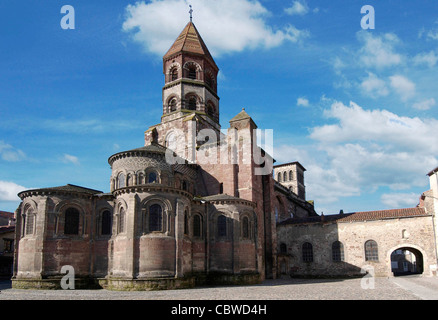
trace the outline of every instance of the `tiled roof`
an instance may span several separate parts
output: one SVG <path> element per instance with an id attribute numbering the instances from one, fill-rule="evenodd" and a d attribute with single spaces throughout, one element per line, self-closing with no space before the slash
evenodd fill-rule
<path id="1" fill-rule="evenodd" d="M 0 234 L 10 232 L 14 232 L 15 230 L 15 226 L 0 226 Z"/>
<path id="2" fill-rule="evenodd" d="M 10 212 L 2 211 L 0 211 L 0 217 L 5 218 L 14 218 L 14 213 Z"/>
<path id="3" fill-rule="evenodd" d="M 405 218 L 425 216 L 430 216 L 426 212 L 424 208 L 414 207 L 416 208 L 393 209 L 387 210 L 383 210 L 360 212 L 347 213 L 343 214 L 329 215 L 325 215 L 303 218 L 291 218 L 283 221 L 279 223 L 280 225 L 293 224 L 325 223 L 330 222 L 344 222 L 367 221 L 387 219 Z"/>
<path id="4" fill-rule="evenodd" d="M 206 56 L 214 65 L 216 65 L 208 49 L 195 26 L 191 21 L 185 27 L 173 44 L 164 56 L 163 59 L 166 59 L 171 57 L 175 54 L 182 52 L 194 53 Z"/>
<path id="5" fill-rule="evenodd" d="M 423 216 L 427 215 L 424 208 L 415 207 L 415 208 L 394 209 L 386 210 L 373 211 L 361 212 L 356 212 L 348 215 L 338 221 L 344 222 L 353 221 L 362 221 L 375 220 L 397 218 L 414 217 L 419 216 Z"/>

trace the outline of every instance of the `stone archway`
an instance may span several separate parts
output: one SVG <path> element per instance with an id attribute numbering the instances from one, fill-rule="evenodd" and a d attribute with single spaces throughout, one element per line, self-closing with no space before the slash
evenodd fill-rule
<path id="1" fill-rule="evenodd" d="M 390 255 L 391 273 L 395 276 L 399 276 L 415 274 L 422 274 L 424 271 L 424 256 L 422 252 L 418 249 L 411 246 L 401 246 L 390 251 Z"/>

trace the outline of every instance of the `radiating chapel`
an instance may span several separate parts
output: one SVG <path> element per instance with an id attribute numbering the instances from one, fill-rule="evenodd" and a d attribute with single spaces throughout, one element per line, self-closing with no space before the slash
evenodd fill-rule
<path id="1" fill-rule="evenodd" d="M 277 277 L 277 250 L 276 221 L 280 219 L 316 216 L 313 205 L 305 200 L 303 173 L 305 168 L 296 162 L 290 167 L 291 177 L 301 177 L 295 188 L 282 185 L 272 176 L 272 158 L 257 145 L 256 136 L 251 133 L 258 127 L 244 108 L 229 120 L 228 134 L 222 133 L 219 121 L 220 111 L 217 80 L 219 69 L 194 24 L 190 20 L 163 58 L 164 85 L 162 91 L 162 113 L 161 122 L 148 128 L 144 134 L 145 144 L 139 148 L 120 152 L 110 156 L 108 160 L 111 170 L 109 193 L 69 184 L 62 186 L 22 191 L 19 195 L 22 201 L 16 212 L 17 218 L 16 247 L 13 286 L 22 288 L 35 287 L 59 287 L 60 280 L 64 275 L 63 266 L 73 267 L 77 287 L 101 287 L 119 290 L 139 290 L 177 288 L 213 283 L 257 283 L 264 279 Z M 210 156 L 210 161 L 198 161 L 199 151 Z M 253 160 L 256 154 L 266 160 L 262 163 Z M 263 175 L 256 172 L 261 169 L 267 169 Z"/>

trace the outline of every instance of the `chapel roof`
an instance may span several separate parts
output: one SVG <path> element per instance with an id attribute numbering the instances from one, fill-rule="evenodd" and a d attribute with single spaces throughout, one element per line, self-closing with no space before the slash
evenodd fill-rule
<path id="1" fill-rule="evenodd" d="M 19 197 L 23 199 L 25 197 L 34 194 L 59 192 L 64 193 L 73 193 L 87 195 L 91 195 L 100 194 L 103 192 L 98 190 L 97 190 L 79 186 L 71 184 L 67 184 L 67 185 L 55 187 L 42 188 L 36 189 L 26 190 L 19 193 L 18 194 Z"/>

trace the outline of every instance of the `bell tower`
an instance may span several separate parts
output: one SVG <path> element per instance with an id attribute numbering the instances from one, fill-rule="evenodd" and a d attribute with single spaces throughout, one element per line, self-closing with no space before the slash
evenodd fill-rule
<path id="1" fill-rule="evenodd" d="M 162 90 L 163 114 L 161 118 L 161 123 L 150 128 L 145 132 L 145 145 L 155 142 L 168 147 L 167 136 L 171 134 L 172 129 L 178 129 L 192 136 L 202 129 L 213 129 L 219 138 L 220 133 L 219 114 L 219 98 L 217 94 L 217 78 L 219 69 L 203 40 L 191 19 L 190 20 L 170 48 L 163 57 L 164 86 Z M 192 130 L 195 125 L 196 130 Z M 191 136 L 186 138 L 190 140 Z"/>

